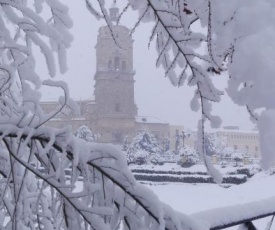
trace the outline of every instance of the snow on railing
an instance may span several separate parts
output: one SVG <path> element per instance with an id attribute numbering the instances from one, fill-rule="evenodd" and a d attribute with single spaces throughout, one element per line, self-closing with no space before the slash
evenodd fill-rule
<path id="1" fill-rule="evenodd" d="M 197 213 L 190 215 L 191 218 L 194 219 L 197 224 L 199 229 L 207 229 L 214 230 L 223 229 L 239 225 L 244 225 L 245 229 L 256 229 L 252 222 L 256 220 L 275 215 L 275 197 L 263 200 L 249 203 L 232 206 L 218 208 Z M 273 216 L 271 220 L 268 224 L 269 228 L 265 228 L 269 230 L 273 220 Z"/>

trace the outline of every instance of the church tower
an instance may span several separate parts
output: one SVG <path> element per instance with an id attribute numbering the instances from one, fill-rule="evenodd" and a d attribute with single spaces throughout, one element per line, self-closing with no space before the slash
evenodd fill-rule
<path id="1" fill-rule="evenodd" d="M 95 93 L 97 123 L 98 131 L 104 135 L 103 140 L 115 142 L 122 142 L 125 136 L 129 135 L 129 133 L 133 132 L 135 125 L 135 118 L 137 114 L 137 108 L 134 101 L 134 79 L 133 77 L 135 72 L 133 69 L 133 40 L 129 34 L 130 30 L 126 27 L 121 25 L 115 25 L 114 24 L 112 34 L 108 26 L 102 26 L 99 30 L 96 47 L 96 54 Z M 116 22 L 118 17 L 119 12 L 118 7 L 114 6 L 110 8 L 110 16 L 112 21 Z"/>

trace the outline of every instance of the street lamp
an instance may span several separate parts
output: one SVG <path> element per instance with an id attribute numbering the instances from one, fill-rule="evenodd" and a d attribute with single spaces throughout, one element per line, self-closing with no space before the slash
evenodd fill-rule
<path id="1" fill-rule="evenodd" d="M 182 136 L 181 134 L 183 147 L 185 146 L 184 142 L 186 137 L 187 138 L 191 135 L 188 133 L 186 134 L 183 130 L 182 132 Z"/>

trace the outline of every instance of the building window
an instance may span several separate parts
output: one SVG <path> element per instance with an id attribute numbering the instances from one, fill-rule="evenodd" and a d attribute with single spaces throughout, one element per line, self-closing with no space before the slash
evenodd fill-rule
<path id="1" fill-rule="evenodd" d="M 114 60 L 114 64 L 115 70 L 118 70 L 120 67 L 120 62 L 119 57 L 116 56 Z"/>
<path id="2" fill-rule="evenodd" d="M 179 135 L 179 130 L 177 128 L 175 131 L 176 135 Z"/>
<path id="3" fill-rule="evenodd" d="M 115 105 L 115 111 L 118 112 L 120 111 L 120 105 L 121 104 L 117 103 Z"/>
<path id="4" fill-rule="evenodd" d="M 108 69 L 112 69 L 112 62 L 113 61 L 109 60 L 108 65 Z"/>
<path id="5" fill-rule="evenodd" d="M 122 61 L 122 70 L 126 70 L 126 61 Z"/>

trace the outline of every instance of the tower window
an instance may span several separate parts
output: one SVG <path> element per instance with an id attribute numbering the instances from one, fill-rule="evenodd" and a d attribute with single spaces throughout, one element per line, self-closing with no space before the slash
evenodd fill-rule
<path id="1" fill-rule="evenodd" d="M 122 70 L 126 70 L 126 61 L 122 61 Z"/>
<path id="2" fill-rule="evenodd" d="M 120 111 L 120 105 L 121 104 L 117 103 L 115 105 L 115 111 L 118 112 Z"/>
<path id="3" fill-rule="evenodd" d="M 113 61 L 109 60 L 108 65 L 108 69 L 112 69 L 112 62 Z"/>
<path id="4" fill-rule="evenodd" d="M 118 70 L 120 68 L 119 63 L 120 65 L 120 61 L 119 57 L 116 56 L 114 60 L 114 64 L 115 70 Z"/>
<path id="5" fill-rule="evenodd" d="M 117 7 L 113 7 L 111 8 L 110 9 L 110 16 L 112 21 L 117 21 L 118 17 L 118 15 L 119 11 Z"/>

